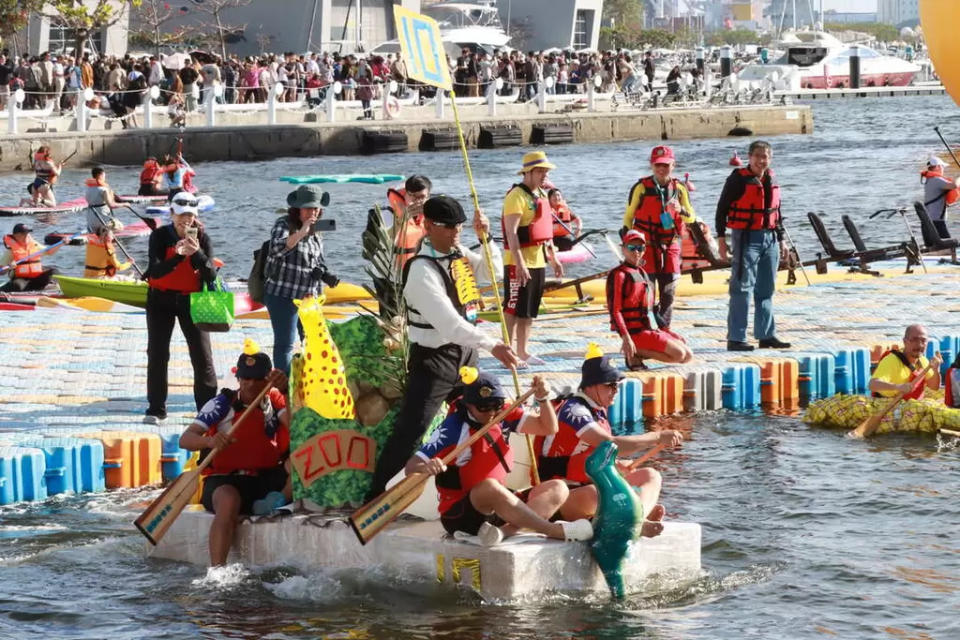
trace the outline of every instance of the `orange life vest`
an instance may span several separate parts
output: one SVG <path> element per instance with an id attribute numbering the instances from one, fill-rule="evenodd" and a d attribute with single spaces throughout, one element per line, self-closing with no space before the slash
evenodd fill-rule
<path id="1" fill-rule="evenodd" d="M 528 225 L 520 225 L 517 230 L 517 237 L 521 248 L 540 245 L 553 240 L 554 235 L 553 228 L 553 211 L 547 198 L 535 196 L 533 192 L 523 183 L 512 185 L 511 189 L 520 188 L 533 200 L 534 218 Z M 506 250 L 512 250 L 508 244 L 504 217 L 501 216 L 501 226 Z"/>
<path id="2" fill-rule="evenodd" d="M 685 230 L 685 225 L 679 213 L 673 214 L 666 212 L 665 205 L 678 196 L 678 180 L 672 177 L 665 190 L 649 175 L 638 181 L 630 192 L 642 185 L 644 190 L 633 216 L 633 228 L 643 233 L 648 240 L 644 254 L 644 266 L 651 273 L 680 273 L 681 263 L 681 238 Z M 672 222 L 673 228 L 669 229 L 664 226 L 664 213 Z"/>
<path id="3" fill-rule="evenodd" d="M 405 230 L 401 229 L 396 237 L 394 252 L 396 256 L 401 269 L 411 257 L 416 254 L 422 238 L 426 236 L 426 231 L 422 215 L 416 215 L 407 219 Z M 406 208 L 405 190 L 398 190 L 390 188 L 387 193 L 390 208 L 394 216 L 394 226 L 402 222 Z"/>
<path id="4" fill-rule="evenodd" d="M 769 208 L 765 206 L 766 198 L 765 188 L 762 179 L 758 177 L 748 167 L 734 171 L 747 179 L 743 195 L 730 205 L 727 217 L 727 228 L 741 230 L 771 230 L 777 228 L 780 216 L 780 186 L 774 182 L 773 172 L 768 170 L 771 186 L 771 195 Z"/>
<path id="5" fill-rule="evenodd" d="M 29 279 L 39 277 L 43 272 L 40 257 L 37 256 L 27 260 L 28 256 L 44 248 L 31 239 L 22 244 L 17 242 L 13 235 L 6 235 L 3 240 L 4 246 L 11 251 L 14 261 L 19 262 L 14 268 L 14 277 Z"/>
<path id="6" fill-rule="evenodd" d="M 900 351 L 896 349 L 891 349 L 884 352 L 879 358 L 878 363 L 891 354 L 895 356 L 900 360 L 902 364 L 910 370 L 909 382 L 915 383 L 922 371 L 919 367 L 909 362 L 906 356 Z M 919 399 L 923 397 L 926 384 L 915 384 L 912 391 L 904 395 L 904 399 Z M 884 397 L 875 392 L 872 397 Z"/>
<path id="7" fill-rule="evenodd" d="M 929 169 L 921 171 L 921 184 L 925 183 L 929 178 L 944 178 L 943 168 L 939 166 L 933 169 Z M 954 204 L 960 199 L 960 187 L 945 192 L 944 197 L 948 206 Z M 932 204 L 932 202 L 928 202 L 927 204 Z"/>
<path id="8" fill-rule="evenodd" d="M 148 161 L 143 164 L 143 169 L 140 175 L 139 180 L 140 184 L 151 184 L 157 181 L 158 176 L 162 173 L 162 169 L 156 161 Z"/>
<path id="9" fill-rule="evenodd" d="M 86 246 L 86 252 L 84 278 L 112 277 L 116 274 L 118 265 L 116 258 L 114 246 L 112 242 L 108 244 L 104 242 L 99 236 L 94 235 L 89 240 Z"/>
<path id="10" fill-rule="evenodd" d="M 184 257 L 171 272 L 161 277 L 148 279 L 149 286 L 157 290 L 190 293 L 200 291 L 201 287 L 200 272 L 192 267 L 190 257 Z M 169 246 L 164 259 L 168 260 L 177 255 L 175 246 Z"/>
<path id="11" fill-rule="evenodd" d="M 552 209 L 554 218 L 553 221 L 553 238 L 571 237 L 573 236 L 571 224 L 574 216 L 572 212 L 566 204 L 562 203 L 556 207 Z"/>

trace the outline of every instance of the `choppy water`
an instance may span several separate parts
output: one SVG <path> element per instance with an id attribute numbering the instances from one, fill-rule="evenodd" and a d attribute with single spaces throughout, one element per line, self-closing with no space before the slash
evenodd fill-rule
<path id="1" fill-rule="evenodd" d="M 428 589 L 408 594 L 378 572 L 300 574 L 288 568 L 250 569 L 235 567 L 210 574 L 197 567 L 142 559 L 142 538 L 129 524 L 155 492 L 123 491 L 0 508 L 0 638 L 575 638 L 731 639 L 736 638 L 927 638 L 940 640 L 960 637 L 960 548 L 958 544 L 960 455 L 927 436 L 884 436 L 865 443 L 845 440 L 840 433 L 809 428 L 794 418 L 719 413 L 674 419 L 690 436 L 682 451 L 661 458 L 668 518 L 702 523 L 704 577 L 689 587 L 615 604 L 601 598 L 584 601 L 558 597 L 532 602 L 489 604 Z M 826 210 L 836 229 L 842 212 L 862 221 L 868 244 L 903 238 L 899 220 L 866 226 L 868 213 L 919 196 L 918 165 L 939 146 L 932 125 L 960 138 L 960 112 L 944 97 L 817 103 L 815 135 L 775 138 L 775 160 L 785 191 L 785 209 L 802 252 L 813 239 L 802 217 L 806 210 Z M 420 171 L 436 178 L 437 190 L 466 196 L 465 180 L 456 153 L 286 160 L 252 164 L 199 165 L 201 184 L 210 186 L 220 206 L 205 218 L 233 276 L 245 275 L 248 255 L 263 238 L 288 188 L 272 178 L 285 174 Z M 550 148 L 551 157 L 559 166 L 555 178 L 589 226 L 617 226 L 627 188 L 640 173 L 649 143 Z M 331 210 L 341 230 L 327 236 L 329 258 L 347 273 L 359 273 L 357 233 L 367 208 L 383 189 L 364 185 L 334 185 Z M 682 167 L 698 182 L 696 205 L 709 219 L 736 140 L 677 141 Z M 520 150 L 472 152 L 473 168 L 484 205 L 491 209 L 510 182 Z M 14 200 L 26 178 L 0 176 L 0 197 Z M 63 250 L 53 262 L 76 271 L 82 251 Z M 113 170 L 112 183 L 132 186 L 136 172 Z M 68 231 L 79 215 L 52 222 Z M 131 247 L 142 252 L 147 242 L 138 238 Z M 70 171 L 63 185 L 82 177 Z M 75 195 L 64 185 L 61 198 Z M 49 225 L 37 222 L 38 235 Z"/>

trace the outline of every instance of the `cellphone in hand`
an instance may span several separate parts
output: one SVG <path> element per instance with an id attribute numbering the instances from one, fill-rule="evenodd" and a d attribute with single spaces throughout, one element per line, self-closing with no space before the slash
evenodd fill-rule
<path id="1" fill-rule="evenodd" d="M 334 219 L 330 219 L 320 218 L 313 224 L 312 228 L 313 232 L 332 231 L 336 231 L 336 223 Z"/>
<path id="2" fill-rule="evenodd" d="M 196 241 L 198 237 L 198 228 L 195 226 L 191 226 L 186 228 L 186 236 Z"/>

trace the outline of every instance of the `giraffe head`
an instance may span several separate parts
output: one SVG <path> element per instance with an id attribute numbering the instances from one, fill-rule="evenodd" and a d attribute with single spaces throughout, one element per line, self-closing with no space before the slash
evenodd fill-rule
<path id="1" fill-rule="evenodd" d="M 325 418 L 334 419 L 351 419 L 355 417 L 355 409 L 353 399 L 348 388 L 344 364 L 337 347 L 328 330 L 322 308 L 324 296 L 309 298 L 294 301 L 305 333 L 302 361 L 302 371 L 297 386 L 298 394 L 302 394 L 304 404 Z"/>

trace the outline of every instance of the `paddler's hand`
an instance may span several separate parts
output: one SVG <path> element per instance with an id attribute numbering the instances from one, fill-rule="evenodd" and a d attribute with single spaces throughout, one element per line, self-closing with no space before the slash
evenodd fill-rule
<path id="1" fill-rule="evenodd" d="M 935 371 L 939 370 L 943 362 L 943 358 L 941 353 L 938 350 L 930 360 L 931 370 Z"/>
<path id="2" fill-rule="evenodd" d="M 289 381 L 286 373 L 282 370 L 273 368 L 268 377 L 271 382 L 271 386 L 281 391 L 284 395 L 288 395 L 289 385 Z"/>
<path id="3" fill-rule="evenodd" d="M 445 471 L 447 467 L 440 458 L 432 458 L 429 460 L 424 462 L 421 468 L 421 472 L 434 476 Z"/>
<path id="4" fill-rule="evenodd" d="M 490 226 L 489 219 L 485 215 L 481 209 L 477 209 L 474 214 L 473 225 L 474 230 L 478 238 L 483 242 L 487 237 L 488 239 Z"/>
<path id="5" fill-rule="evenodd" d="M 538 400 L 549 398 L 552 389 L 546 379 L 539 375 L 535 375 L 532 380 L 531 384 L 531 388 L 534 392 L 534 398 Z"/>
<path id="6" fill-rule="evenodd" d="M 206 436 L 209 443 L 209 448 L 214 449 L 214 448 L 222 450 L 226 448 L 236 440 L 231 438 L 226 434 L 219 431 L 212 436 Z"/>
<path id="7" fill-rule="evenodd" d="M 789 253 L 788 248 L 786 242 L 781 240 L 779 244 L 780 258 L 781 262 L 788 262 Z"/>
<path id="8" fill-rule="evenodd" d="M 177 242 L 177 253 L 178 253 L 187 257 L 191 256 L 200 249 L 198 240 L 190 237 L 186 237 Z"/>
<path id="9" fill-rule="evenodd" d="M 510 346 L 503 343 L 499 343 L 491 349 L 491 354 L 506 367 L 510 369 L 516 368 L 519 364 L 519 360 L 517 356 Z"/>
<path id="10" fill-rule="evenodd" d="M 717 238 L 719 255 L 720 259 L 725 261 L 729 259 L 728 248 L 725 237 L 723 236 L 718 236 Z"/>
<path id="11" fill-rule="evenodd" d="M 681 445 L 683 441 L 683 436 L 679 431 L 673 430 L 664 430 L 659 432 L 658 439 L 658 444 L 670 447 L 676 447 Z"/>

